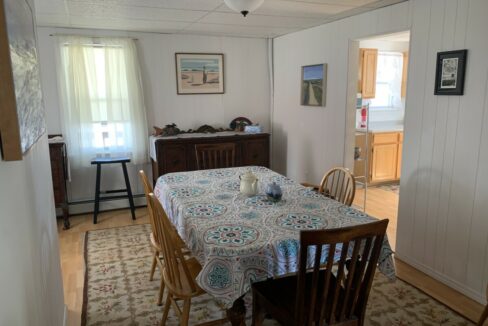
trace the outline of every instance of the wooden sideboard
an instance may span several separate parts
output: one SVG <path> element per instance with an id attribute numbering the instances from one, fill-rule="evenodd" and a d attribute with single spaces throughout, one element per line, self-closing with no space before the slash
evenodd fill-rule
<path id="1" fill-rule="evenodd" d="M 70 229 L 69 215 L 69 211 L 67 191 L 66 185 L 67 175 L 67 159 L 66 146 L 64 142 L 49 143 L 49 146 L 52 177 L 54 194 L 55 204 L 56 208 L 61 208 L 62 210 L 64 222 L 64 229 Z"/>
<path id="2" fill-rule="evenodd" d="M 270 157 L 270 135 L 266 133 L 258 134 L 247 134 L 227 136 L 203 137 L 177 138 L 162 138 L 155 141 L 155 148 L 157 163 L 152 159 L 153 182 L 156 182 L 157 178 L 162 175 L 173 172 L 191 171 L 197 169 L 195 146 L 197 144 L 236 143 L 236 166 L 248 166 L 253 165 L 269 167 Z"/>

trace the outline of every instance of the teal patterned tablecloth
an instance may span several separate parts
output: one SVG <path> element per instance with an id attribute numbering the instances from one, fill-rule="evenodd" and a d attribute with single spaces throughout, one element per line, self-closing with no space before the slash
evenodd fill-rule
<path id="1" fill-rule="evenodd" d="M 336 228 L 372 222 L 376 219 L 357 210 L 325 197 L 281 175 L 263 167 L 247 167 L 174 173 L 166 174 L 158 179 L 154 192 L 162 204 L 169 218 L 176 227 L 180 235 L 203 267 L 197 278 L 198 285 L 228 308 L 232 305 L 234 301 L 250 290 L 251 283 L 271 277 L 296 272 L 299 247 L 299 232 L 305 230 Z M 379 270 L 391 279 L 395 278 L 395 269 L 390 246 L 385 236 L 378 266 Z M 257 176 L 259 192 L 256 196 L 249 197 L 239 193 L 239 176 L 250 170 Z M 269 201 L 264 193 L 265 186 L 271 182 L 277 182 L 283 189 L 283 199 L 278 202 Z"/>

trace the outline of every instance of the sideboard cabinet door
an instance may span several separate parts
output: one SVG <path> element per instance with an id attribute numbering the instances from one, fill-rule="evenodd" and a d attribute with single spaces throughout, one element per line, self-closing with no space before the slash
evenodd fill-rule
<path id="1" fill-rule="evenodd" d="M 260 166 L 269 167 L 269 137 L 265 137 L 257 139 L 247 140 L 243 143 L 243 164 L 241 164 L 245 166 L 252 165 Z"/>
<path id="2" fill-rule="evenodd" d="M 187 163 L 187 155 L 186 146 L 183 144 L 167 144 L 162 147 L 162 151 L 160 157 L 158 155 L 158 161 L 162 159 L 164 173 L 179 172 L 186 171 L 188 170 Z"/>

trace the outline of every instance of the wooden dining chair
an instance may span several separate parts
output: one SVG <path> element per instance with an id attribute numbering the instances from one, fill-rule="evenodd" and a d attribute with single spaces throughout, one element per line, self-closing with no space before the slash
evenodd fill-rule
<path id="1" fill-rule="evenodd" d="M 330 198 L 338 201 L 346 205 L 351 206 L 353 202 L 355 195 L 355 180 L 353 175 L 348 169 L 340 167 L 336 167 L 328 171 L 324 176 L 321 181 L 320 185 L 315 185 L 307 183 L 302 183 L 303 186 L 310 187 Z"/>
<path id="2" fill-rule="evenodd" d="M 195 149 L 197 165 L 198 170 L 212 169 L 233 167 L 236 165 L 235 160 L 235 143 L 220 143 L 218 144 L 196 144 Z"/>
<path id="3" fill-rule="evenodd" d="M 253 325 L 257 326 L 261 325 L 265 315 L 269 314 L 283 325 L 303 326 L 307 325 L 363 325 L 367 302 L 387 226 L 389 220 L 382 220 L 376 222 L 343 228 L 324 230 L 304 231 L 300 232 L 300 247 L 298 269 L 297 275 L 263 281 L 252 284 L 253 304 Z M 338 260 L 333 258 L 340 256 Z"/>
<path id="4" fill-rule="evenodd" d="M 162 301 L 165 287 L 163 278 L 162 277 L 162 267 L 164 263 L 160 255 L 162 252 L 162 241 L 161 243 L 162 234 L 158 234 L 155 223 L 155 218 L 151 204 L 149 194 L 153 192 L 153 188 L 150 183 L 144 171 L 140 169 L 139 173 L 143 186 L 147 203 L 148 213 L 152 231 L 150 235 L 150 239 L 151 247 L 153 253 L 152 258 L 152 263 L 150 272 L 150 276 L 149 280 L 152 281 L 153 279 L 156 267 L 160 262 L 161 268 L 161 275 L 160 288 L 158 296 L 157 304 L 162 306 Z M 176 244 L 182 251 L 185 255 L 189 253 L 189 251 L 183 241 L 178 235 L 176 231 L 171 225 L 172 232 L 176 233 L 175 234 Z"/>
<path id="5" fill-rule="evenodd" d="M 164 261 L 162 277 L 168 290 L 166 301 L 164 307 L 161 325 L 165 325 L 168 317 L 170 307 L 173 307 L 180 320 L 180 325 L 188 325 L 192 298 L 205 294 L 206 292 L 198 286 L 195 280 L 202 268 L 198 261 L 194 257 L 190 258 L 185 258 L 182 252 L 175 244 L 174 233 L 170 231 L 170 222 L 160 203 L 153 193 L 149 194 L 154 217 L 157 234 L 162 234 L 162 250 Z M 220 325 L 227 321 L 227 319 L 222 319 L 206 323 L 204 325 Z M 183 309 L 178 305 L 177 300 L 183 300 Z"/>
<path id="6" fill-rule="evenodd" d="M 488 302 L 479 320 L 477 325 L 479 326 L 483 326 L 483 325 L 488 318 Z M 488 286 L 487 284 L 486 294 L 487 302 L 488 300 Z"/>

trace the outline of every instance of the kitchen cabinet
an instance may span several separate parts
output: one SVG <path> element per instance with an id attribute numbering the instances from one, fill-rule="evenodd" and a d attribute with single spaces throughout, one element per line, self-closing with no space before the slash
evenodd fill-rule
<path id="1" fill-rule="evenodd" d="M 375 98 L 376 90 L 376 77 L 377 65 L 378 49 L 360 49 L 359 77 L 359 82 L 358 87 L 363 99 Z"/>
<path id="2" fill-rule="evenodd" d="M 396 176 L 398 152 L 398 144 L 380 144 L 378 145 L 373 145 L 372 155 L 371 176 L 371 182 L 381 182 L 395 180 Z"/>
<path id="3" fill-rule="evenodd" d="M 402 143 L 403 133 L 399 132 L 387 132 L 383 133 L 372 133 L 371 165 L 370 176 L 370 182 L 373 183 L 385 182 L 398 180 L 400 178 Z"/>
<path id="4" fill-rule="evenodd" d="M 366 142 L 366 133 L 359 131 L 356 135 L 356 147 L 358 147 L 360 155 L 356 158 L 354 168 L 354 175 L 359 177 L 364 175 L 366 169 L 368 170 L 367 177 L 368 184 L 382 183 L 400 180 L 403 142 L 403 132 L 372 132 L 368 133 L 368 139 Z M 363 154 L 369 152 L 368 158 Z"/>

